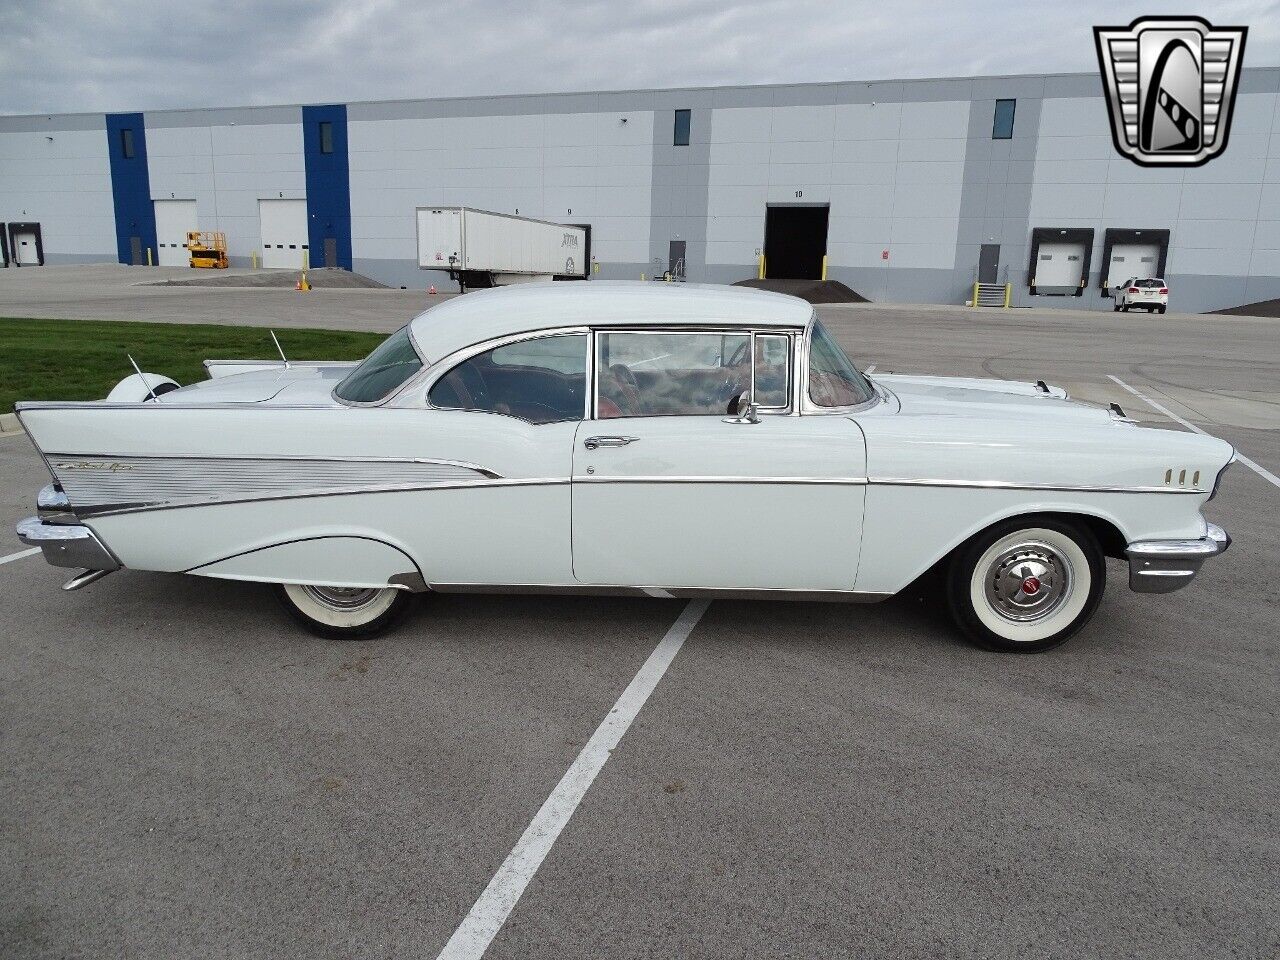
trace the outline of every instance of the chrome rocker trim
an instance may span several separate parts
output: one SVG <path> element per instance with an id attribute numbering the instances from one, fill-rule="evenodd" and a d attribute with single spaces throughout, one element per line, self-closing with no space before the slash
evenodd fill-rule
<path id="1" fill-rule="evenodd" d="M 24 544 L 41 548 L 45 561 L 51 565 L 59 567 L 86 568 L 90 570 L 108 572 L 120 569 L 122 565 L 89 527 L 78 524 L 48 524 L 39 516 L 25 518 L 16 525 L 17 536 Z"/>
<path id="2" fill-rule="evenodd" d="M 1142 541 L 1130 544 L 1126 551 L 1130 568 L 1129 584 L 1132 591 L 1147 593 L 1169 593 L 1184 587 L 1194 579 L 1204 561 L 1225 551 L 1231 545 L 1231 538 L 1223 528 L 1209 522 L 1205 537 L 1199 539 Z"/>

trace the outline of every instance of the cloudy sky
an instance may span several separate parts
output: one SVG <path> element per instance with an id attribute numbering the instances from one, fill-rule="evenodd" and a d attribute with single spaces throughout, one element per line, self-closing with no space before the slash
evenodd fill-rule
<path id="1" fill-rule="evenodd" d="M 1169 6 L 1086 0 L 855 0 L 762 0 L 634 0 L 588 3 L 554 0 L 234 0 L 187 2 L 182 0 L 0 0 L 0 113 L 107 111 L 187 106 L 315 102 L 651 87 L 1096 70 L 1091 25 L 1126 23 L 1139 15 L 1197 13 L 1221 24 L 1250 26 L 1245 66 L 1280 66 L 1280 2 L 1226 0 Z"/>

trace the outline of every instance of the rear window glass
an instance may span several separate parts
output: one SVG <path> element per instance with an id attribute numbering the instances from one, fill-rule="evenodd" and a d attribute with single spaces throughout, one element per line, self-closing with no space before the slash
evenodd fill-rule
<path id="1" fill-rule="evenodd" d="M 1164 282 L 1162 279 L 1154 278 L 1138 279 L 1133 285 L 1142 288 L 1155 288 L 1164 286 Z"/>
<path id="2" fill-rule="evenodd" d="M 424 366 L 409 337 L 408 326 L 391 336 L 380 345 L 343 380 L 336 387 L 334 393 L 337 398 L 352 403 L 372 403 L 383 400 Z"/>

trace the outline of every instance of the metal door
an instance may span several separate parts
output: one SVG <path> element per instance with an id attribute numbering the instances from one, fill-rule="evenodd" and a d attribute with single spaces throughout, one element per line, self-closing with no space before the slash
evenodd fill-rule
<path id="1" fill-rule="evenodd" d="M 669 263 L 668 270 L 673 278 L 684 279 L 685 273 L 686 241 L 682 240 L 671 240 L 669 246 Z"/>
<path id="2" fill-rule="evenodd" d="M 336 238 L 330 237 L 324 238 L 324 266 L 328 268 L 339 268 L 337 249 L 337 243 Z"/>
<path id="3" fill-rule="evenodd" d="M 994 284 L 998 282 L 998 278 L 1000 255 L 1000 244 L 984 244 L 981 246 L 978 273 L 978 282 Z"/>
<path id="4" fill-rule="evenodd" d="M 145 263 L 143 250 L 142 239 L 138 236 L 130 236 L 131 262 L 132 265 L 142 265 Z"/>

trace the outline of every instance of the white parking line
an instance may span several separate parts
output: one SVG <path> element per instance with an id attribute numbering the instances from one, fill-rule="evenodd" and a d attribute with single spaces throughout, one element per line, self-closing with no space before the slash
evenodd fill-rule
<path id="1" fill-rule="evenodd" d="M 472 908 L 439 955 L 439 960 L 478 960 L 483 956 L 609 757 L 657 685 L 686 640 L 709 606 L 709 600 L 691 600 L 643 665 L 551 793 Z"/>
<path id="2" fill-rule="evenodd" d="M 876 364 L 872 364 L 865 368 L 863 372 L 868 375 L 873 374 L 876 368 Z"/>
<path id="3" fill-rule="evenodd" d="M 41 547 L 35 547 L 6 556 L 0 558 L 0 565 L 19 560 L 36 554 L 41 551 Z"/>
<path id="4" fill-rule="evenodd" d="M 1142 400 L 1149 406 L 1189 429 L 1202 435 L 1211 436 L 1205 430 L 1179 416 L 1161 404 L 1143 394 L 1117 377 L 1108 374 L 1110 379 L 1130 393 Z M 1278 488 L 1280 488 L 1280 477 L 1260 465 L 1237 450 L 1236 459 Z"/>

